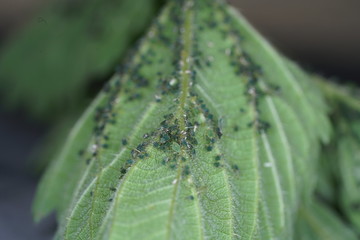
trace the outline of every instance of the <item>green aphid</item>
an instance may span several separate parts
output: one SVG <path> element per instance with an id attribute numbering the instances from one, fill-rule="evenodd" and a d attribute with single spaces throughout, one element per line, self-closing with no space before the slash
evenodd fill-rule
<path id="1" fill-rule="evenodd" d="M 131 159 L 129 159 L 126 161 L 128 162 L 126 163 L 131 165 L 135 163 L 135 161 Z"/>
<path id="2" fill-rule="evenodd" d="M 171 146 L 172 150 L 177 153 L 181 151 L 181 148 L 179 144 L 175 142 L 173 142 Z"/>

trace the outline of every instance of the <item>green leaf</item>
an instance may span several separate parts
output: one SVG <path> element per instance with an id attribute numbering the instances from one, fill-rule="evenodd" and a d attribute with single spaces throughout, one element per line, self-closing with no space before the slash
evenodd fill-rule
<path id="1" fill-rule="evenodd" d="M 341 205 L 346 215 L 355 227 L 360 235 L 360 188 L 359 184 L 360 180 L 360 115 L 358 115 L 357 121 L 349 124 L 352 132 L 347 135 L 339 139 L 338 151 L 339 169 L 338 175 L 341 181 Z"/>
<path id="2" fill-rule="evenodd" d="M 331 117 L 333 122 L 335 135 L 333 140 L 330 145 L 324 148 L 321 164 L 318 172 L 319 180 L 317 188 L 317 192 L 327 201 L 341 210 L 347 221 L 351 223 L 353 228 L 360 234 L 360 171 L 360 106 L 359 89 L 355 87 L 340 86 L 330 82 L 326 82 L 322 79 L 318 78 L 318 82 L 332 108 L 332 113 Z"/>
<path id="3" fill-rule="evenodd" d="M 322 148 L 320 159 L 316 173 L 316 178 L 317 180 L 315 194 L 325 202 L 333 206 L 337 205 L 338 201 L 338 186 L 337 182 L 338 182 L 335 172 L 338 171 L 338 164 L 337 141 L 337 137 L 334 133 L 334 138 L 332 142 Z"/>
<path id="4" fill-rule="evenodd" d="M 313 177 L 317 164 L 320 141 L 329 141 L 330 125 L 326 115 L 327 109 L 317 85 L 298 66 L 279 55 L 236 11 L 219 0 L 176 1 L 169 2 L 124 67 L 122 73 L 115 76 L 99 95 L 73 129 L 62 152 L 46 173 L 40 185 L 34 207 L 35 217 L 39 219 L 54 209 L 58 212 L 60 224 L 56 237 L 63 239 L 291 239 L 293 235 L 293 225 L 299 202 L 309 197 L 315 182 Z M 78 155 L 80 149 L 85 151 Z"/>
<path id="5" fill-rule="evenodd" d="M 37 116 L 47 116 L 55 114 L 60 109 L 75 107 L 82 101 L 89 87 L 88 83 L 92 79 L 105 76 L 112 70 L 131 42 L 148 24 L 155 11 L 157 0 L 112 0 L 98 1 L 94 0 L 86 1 L 79 0 L 75 1 L 65 0 L 61 1 L 54 1 L 46 8 L 38 13 L 39 17 L 34 19 L 19 33 L 14 36 L 6 47 L 2 49 L 0 60 L 0 85 L 2 89 L 2 93 L 9 105 L 17 105 L 24 106 Z"/>
<path id="6" fill-rule="evenodd" d="M 342 115 L 338 116 L 337 123 L 337 136 L 338 134 L 336 149 L 336 167 L 334 170 L 334 176 L 336 177 L 339 187 L 338 193 L 340 197 L 336 199 L 341 209 L 346 217 L 354 226 L 359 235 L 360 233 L 360 188 L 359 184 L 360 180 L 360 135 L 360 112 L 355 112 L 345 106 L 342 106 Z"/>
<path id="7" fill-rule="evenodd" d="M 299 215 L 296 224 L 296 240 L 331 240 L 348 239 L 346 240 L 358 239 L 349 227 L 345 225 L 333 211 L 327 207 L 323 206 L 323 204 L 317 202 L 313 202 L 307 206 L 302 206 L 299 210 Z"/>

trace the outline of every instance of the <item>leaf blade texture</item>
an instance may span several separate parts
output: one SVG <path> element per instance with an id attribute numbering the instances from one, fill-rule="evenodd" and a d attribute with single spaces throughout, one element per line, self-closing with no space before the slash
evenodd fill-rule
<path id="1" fill-rule="evenodd" d="M 34 211 L 41 217 L 41 205 L 49 201 L 41 195 L 47 192 L 56 198 L 59 188 L 65 189 L 66 183 L 61 183 L 53 189 L 49 183 L 52 178 L 57 184 L 64 173 L 71 177 L 72 189 L 61 194 L 70 195 L 73 199 L 50 205 L 47 212 L 54 208 L 59 212 L 60 227 L 57 234 L 58 239 L 288 239 L 294 235 L 293 225 L 299 202 L 309 197 L 314 182 L 313 175 L 316 168 L 320 142 L 329 140 L 330 125 L 326 116 L 327 108 L 320 92 L 309 76 L 296 65 L 279 54 L 234 10 L 221 1 L 205 0 L 196 1 L 185 0 L 169 2 L 128 61 L 122 72 L 113 78 L 78 123 L 79 129 L 71 134 L 62 158 L 50 168 L 41 185 Z M 75 154 L 81 149 L 85 150 L 80 157 Z M 94 130 L 83 124 L 93 125 Z"/>

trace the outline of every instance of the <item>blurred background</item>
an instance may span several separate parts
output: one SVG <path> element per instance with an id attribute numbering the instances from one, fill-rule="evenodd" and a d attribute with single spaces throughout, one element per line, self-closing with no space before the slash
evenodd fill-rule
<path id="1" fill-rule="evenodd" d="M 0 0 L 0 239 L 50 239 L 56 226 L 53 215 L 36 225 L 32 222 L 31 211 L 31 204 L 40 174 L 61 143 L 57 140 L 64 136 L 74 121 L 112 72 L 128 47 L 140 36 L 164 1 L 160 0 L 124 0 L 110 1 L 58 0 L 44 7 L 45 0 Z M 300 1 L 278 0 L 230 0 L 231 4 L 238 8 L 258 30 L 282 52 L 309 70 L 347 84 L 358 84 L 360 72 L 360 0 L 304 0 Z M 51 69 L 53 58 L 46 49 L 47 47 L 64 53 L 64 59 L 69 58 L 68 64 L 57 63 L 56 71 Z M 78 61 L 84 61 L 84 67 L 80 75 L 71 75 L 71 67 Z M 84 39 L 80 38 L 84 35 L 89 42 L 86 51 L 76 51 L 83 45 Z M 43 145 L 56 146 L 44 152 L 40 150 Z M 36 77 L 39 73 L 39 82 L 34 84 L 29 79 Z M 136 19 L 139 10 L 144 17 L 143 21 Z M 119 39 L 124 32 L 128 38 L 119 43 Z M 65 88 L 55 82 L 69 82 Z M 50 68 L 48 73 L 41 71 L 46 67 Z M 106 17 L 112 13 L 120 17 Z M 73 53 L 63 49 L 75 49 Z M 92 23 L 89 29 L 86 23 Z M 93 57 L 95 62 L 88 61 Z M 19 65 L 12 63 L 19 61 Z"/>

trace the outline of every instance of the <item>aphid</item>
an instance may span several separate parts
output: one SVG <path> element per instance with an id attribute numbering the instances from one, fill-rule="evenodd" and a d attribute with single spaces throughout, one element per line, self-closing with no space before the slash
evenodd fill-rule
<path id="1" fill-rule="evenodd" d="M 112 187 L 109 188 L 109 189 L 114 192 L 116 191 L 116 188 Z"/>
<path id="2" fill-rule="evenodd" d="M 184 176 L 186 176 L 190 174 L 190 167 L 187 165 L 186 165 L 183 170 L 183 172 L 182 172 Z"/>
<path id="3" fill-rule="evenodd" d="M 190 200 L 194 200 L 194 196 L 192 195 L 191 195 L 187 198 Z"/>
<path id="4" fill-rule="evenodd" d="M 234 171 L 238 171 L 239 169 L 238 165 L 234 164 L 231 166 Z"/>
<path id="5" fill-rule="evenodd" d="M 156 95 L 155 96 L 155 100 L 156 102 L 160 102 L 162 98 L 160 97 L 162 96 Z"/>
<path id="6" fill-rule="evenodd" d="M 128 159 L 127 162 L 127 164 L 131 164 L 130 165 L 134 163 L 135 161 L 131 159 Z"/>
<path id="7" fill-rule="evenodd" d="M 175 116 L 174 115 L 173 113 L 169 113 L 171 114 L 164 115 L 164 117 L 166 120 L 170 120 L 171 119 Z"/>
<path id="8" fill-rule="evenodd" d="M 181 145 L 185 147 L 188 147 L 188 142 L 184 139 L 181 140 Z"/>
<path id="9" fill-rule="evenodd" d="M 233 127 L 233 129 L 235 132 L 239 131 L 239 127 L 240 126 L 236 125 Z"/>
<path id="10" fill-rule="evenodd" d="M 159 124 L 164 128 L 168 128 L 168 125 L 166 120 L 164 120 Z"/>
<path id="11" fill-rule="evenodd" d="M 169 135 L 165 133 L 166 134 L 162 134 L 160 139 L 160 143 L 164 144 L 165 143 L 170 140 L 170 136 Z"/>
<path id="12" fill-rule="evenodd" d="M 220 161 L 221 159 L 221 155 L 216 155 L 215 157 L 215 161 Z"/>
<path id="13" fill-rule="evenodd" d="M 189 142 L 194 145 L 198 145 L 198 140 L 197 142 L 196 138 L 190 137 L 188 137 Z"/>
<path id="14" fill-rule="evenodd" d="M 167 157 L 165 157 L 162 161 L 162 165 L 165 165 L 168 161 L 169 163 L 169 158 Z"/>
<path id="15" fill-rule="evenodd" d="M 249 122 L 247 125 L 248 128 L 250 128 L 254 125 L 255 121 L 251 121 L 253 122 Z"/>
<path id="16" fill-rule="evenodd" d="M 216 133 L 220 140 L 220 138 L 221 138 L 223 134 L 220 128 L 218 126 L 216 129 Z"/>
<path id="17" fill-rule="evenodd" d="M 171 146 L 172 150 L 177 153 L 178 152 L 182 151 L 181 150 L 181 148 L 179 144 L 175 142 L 173 142 Z"/>
<path id="18" fill-rule="evenodd" d="M 131 151 L 131 155 L 134 159 L 135 158 L 141 153 L 138 149 L 134 148 L 136 149 L 132 149 Z"/>
<path id="19" fill-rule="evenodd" d="M 84 150 L 82 149 L 83 150 L 79 150 L 78 154 L 79 156 L 83 156 L 84 154 Z"/>
<path id="20" fill-rule="evenodd" d="M 206 146 L 206 150 L 210 152 L 210 150 L 211 152 L 213 148 L 211 147 L 213 146 Z"/>
<path id="21" fill-rule="evenodd" d="M 273 85 L 273 90 L 276 92 L 280 92 L 281 88 L 280 86 L 276 85 L 274 87 Z"/>
<path id="22" fill-rule="evenodd" d="M 124 146 L 128 144 L 127 140 L 126 139 L 122 139 L 122 143 Z"/>
<path id="23" fill-rule="evenodd" d="M 128 101 L 131 101 L 142 98 L 142 95 L 139 93 L 136 93 L 132 94 L 132 95 L 128 97 Z"/>

